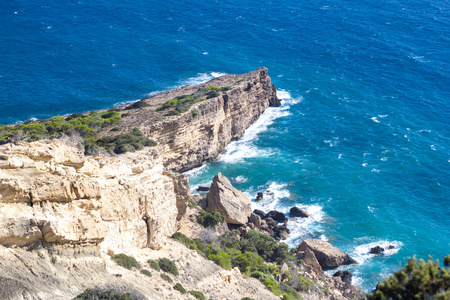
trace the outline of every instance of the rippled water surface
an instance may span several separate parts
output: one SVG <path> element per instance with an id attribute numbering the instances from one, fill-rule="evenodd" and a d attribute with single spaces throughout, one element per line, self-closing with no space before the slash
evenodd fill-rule
<path id="1" fill-rule="evenodd" d="M 269 108 L 240 141 L 232 142 L 219 160 L 189 173 L 192 185 L 207 184 L 218 171 L 231 178 L 232 183 L 254 199 L 258 191 L 268 191 L 263 202 L 253 204 L 256 208 L 286 211 L 294 205 L 304 208 L 313 216 L 306 220 L 290 219 L 289 225 L 293 232 L 287 242 L 294 247 L 305 238 L 323 238 L 355 257 L 359 263 L 346 268 L 354 273 L 355 282 L 367 290 L 372 289 L 381 277 L 400 267 L 411 256 L 442 258 L 450 252 L 450 212 L 448 208 L 450 191 L 449 109 L 450 93 L 450 5 L 448 1 L 306 1 L 162 1 L 25 1 L 3 1 L 0 6 L 0 123 L 9 123 L 109 107 L 182 85 L 200 83 L 222 74 L 243 73 L 266 65 L 283 101 L 282 108 Z M 368 255 L 368 249 L 374 245 L 396 245 L 383 256 Z"/>

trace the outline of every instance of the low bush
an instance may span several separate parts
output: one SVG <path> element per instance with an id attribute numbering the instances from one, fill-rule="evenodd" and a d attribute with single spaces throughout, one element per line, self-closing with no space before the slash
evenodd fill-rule
<path id="1" fill-rule="evenodd" d="M 170 282 L 168 283 L 173 283 L 173 280 L 167 275 L 163 273 L 160 275 L 162 279 L 165 279 L 163 280 Z"/>
<path id="2" fill-rule="evenodd" d="M 144 135 L 142 133 L 137 127 L 131 131 L 125 134 L 121 134 L 114 136 L 107 136 L 97 140 L 95 144 L 103 148 L 107 151 L 111 153 L 122 154 L 120 153 L 131 152 L 142 149 L 146 146 L 156 146 L 157 144 L 155 141 L 151 140 Z"/>
<path id="3" fill-rule="evenodd" d="M 151 272 L 145 269 L 143 269 L 142 268 L 141 273 L 149 277 L 151 277 L 152 276 Z"/>
<path id="4" fill-rule="evenodd" d="M 219 223 L 221 223 L 225 222 L 225 218 L 222 214 L 217 211 L 215 211 L 211 213 L 209 213 L 202 211 L 197 217 L 198 220 L 200 224 L 201 224 L 205 227 L 215 226 L 216 225 Z"/>
<path id="5" fill-rule="evenodd" d="M 163 271 L 173 274 L 175 276 L 179 274 L 178 269 L 174 262 L 169 259 L 165 258 L 162 258 L 158 260 L 159 266 Z"/>
<path id="6" fill-rule="evenodd" d="M 389 299 L 430 299 L 445 300 L 450 299 L 450 254 L 444 257 L 444 266 L 441 266 L 438 261 L 433 261 L 431 256 L 426 263 L 423 259 L 418 260 L 414 257 L 410 259 L 405 266 L 400 270 L 395 272 L 388 278 L 383 279 L 383 282 L 378 283 L 376 289 L 371 293 L 367 295 L 368 300 Z"/>
<path id="7" fill-rule="evenodd" d="M 125 108 L 125 110 L 139 109 L 140 108 L 147 107 L 149 106 L 148 102 L 147 104 L 143 98 L 142 100 L 135 102 Z"/>
<path id="8" fill-rule="evenodd" d="M 187 292 L 182 285 L 183 284 L 177 283 L 176 283 L 173 288 L 183 294 L 186 294 Z"/>
<path id="9" fill-rule="evenodd" d="M 160 271 L 160 267 L 158 262 L 154 260 L 150 259 L 147 261 L 150 267 L 155 270 L 159 272 Z"/>
<path id="10" fill-rule="evenodd" d="M 191 113 L 193 117 L 197 116 L 198 114 L 199 113 L 195 110 L 192 110 Z"/>
<path id="11" fill-rule="evenodd" d="M 171 238 L 178 241 L 183 244 L 187 247 L 191 249 L 197 250 L 203 256 L 205 256 L 205 251 L 206 251 L 205 247 L 203 243 L 200 239 L 191 239 L 179 232 L 177 232 L 171 236 Z"/>
<path id="12" fill-rule="evenodd" d="M 112 259 L 119 265 L 130 270 L 134 267 L 138 269 L 142 268 L 141 267 L 134 257 L 121 253 L 113 256 Z"/>
<path id="13" fill-rule="evenodd" d="M 271 292 L 277 296 L 280 296 L 282 293 L 279 283 L 271 276 L 264 273 L 257 271 L 255 271 L 251 273 L 251 277 L 253 277 L 257 279 L 267 287 Z"/>
<path id="14" fill-rule="evenodd" d="M 199 291 L 189 291 L 189 293 L 195 297 L 195 298 L 200 300 L 204 300 L 206 299 L 203 293 Z"/>
<path id="15" fill-rule="evenodd" d="M 231 270 L 231 263 L 229 254 L 224 251 L 219 249 L 214 249 L 213 245 L 207 245 L 206 253 L 208 259 L 213 261 L 220 266 L 225 269 Z"/>
<path id="16" fill-rule="evenodd" d="M 137 296 L 127 293 L 122 292 L 118 290 L 112 289 L 101 289 L 96 287 L 96 288 L 91 289 L 87 289 L 73 299 L 74 300 L 136 300 L 140 299 Z"/>
<path id="17" fill-rule="evenodd" d="M 120 121 L 121 117 L 117 111 L 108 111 L 106 112 L 92 112 L 89 114 L 73 114 L 65 118 L 61 116 L 57 116 L 50 119 L 23 123 L 12 126 L 2 126 L 0 129 L 0 144 L 12 141 L 18 140 L 35 141 L 44 138 L 54 138 L 75 133 L 79 134 L 83 139 L 95 137 L 97 132 L 102 128 Z"/>
<path id="18" fill-rule="evenodd" d="M 280 288 L 283 293 L 283 299 L 295 300 L 299 300 L 303 299 L 301 295 L 293 288 L 287 284 L 283 282 L 280 283 Z"/>

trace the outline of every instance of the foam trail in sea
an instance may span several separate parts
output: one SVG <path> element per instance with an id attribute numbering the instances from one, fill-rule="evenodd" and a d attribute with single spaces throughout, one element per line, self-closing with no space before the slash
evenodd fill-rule
<path id="1" fill-rule="evenodd" d="M 265 112 L 246 130 L 244 136 L 239 140 L 231 142 L 226 148 L 225 152 L 219 156 L 219 161 L 230 164 L 242 162 L 246 158 L 268 156 L 272 154 L 272 150 L 259 148 L 253 143 L 258 140 L 258 135 L 262 132 L 267 130 L 270 125 L 273 124 L 276 119 L 287 116 L 291 114 L 289 110 L 290 106 L 298 103 L 303 100 L 301 98 L 293 99 L 290 93 L 284 90 L 277 90 L 277 96 L 281 101 L 281 107 L 276 108 L 272 107 L 267 108 Z"/>

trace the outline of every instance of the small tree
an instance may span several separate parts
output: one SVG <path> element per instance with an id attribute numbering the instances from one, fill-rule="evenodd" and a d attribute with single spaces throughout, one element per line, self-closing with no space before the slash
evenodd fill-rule
<path id="1" fill-rule="evenodd" d="M 438 261 L 433 261 L 431 256 L 427 263 L 422 259 L 418 261 L 415 257 L 409 260 L 405 267 L 399 271 L 394 272 L 389 278 L 385 279 L 377 285 L 376 289 L 372 293 L 367 295 L 368 299 L 378 300 L 385 299 L 432 299 L 445 300 L 450 299 L 450 255 L 445 257 L 444 264 L 445 267 L 440 267 Z"/>

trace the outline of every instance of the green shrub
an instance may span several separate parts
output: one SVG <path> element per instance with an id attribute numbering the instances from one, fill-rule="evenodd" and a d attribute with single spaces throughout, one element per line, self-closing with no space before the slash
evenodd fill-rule
<path id="1" fill-rule="evenodd" d="M 265 261 L 276 262 L 281 262 L 285 260 L 289 253 L 289 250 L 287 245 L 283 243 L 279 243 L 271 237 L 267 235 L 257 232 L 251 229 L 248 234 L 242 239 L 240 243 L 242 252 L 248 251 L 251 252 L 257 252 Z"/>
<path id="2" fill-rule="evenodd" d="M 120 291 L 112 289 L 101 289 L 96 287 L 96 288 L 91 289 L 87 289 L 73 299 L 74 300 L 137 300 L 140 299 L 136 296 L 132 295 L 128 293 L 124 293 Z"/>
<path id="3" fill-rule="evenodd" d="M 163 273 L 160 275 L 162 279 L 165 279 L 163 280 L 170 282 L 168 283 L 173 283 L 173 280 L 167 275 Z"/>
<path id="4" fill-rule="evenodd" d="M 119 265 L 130 270 L 134 267 L 138 269 L 142 268 L 141 267 L 139 263 L 137 262 L 135 258 L 131 256 L 126 256 L 128 255 L 122 253 L 113 256 L 112 259 Z"/>
<path id="5" fill-rule="evenodd" d="M 450 299 L 450 254 L 444 258 L 444 267 L 440 266 L 438 261 L 434 261 L 430 256 L 427 263 L 422 259 L 418 260 L 414 257 L 408 261 L 404 268 L 399 271 L 395 271 L 389 278 L 383 279 L 383 283 L 378 283 L 376 290 L 366 296 L 369 300 L 388 299 L 432 299 L 445 300 Z"/>
<path id="6" fill-rule="evenodd" d="M 107 136 L 97 140 L 95 145 L 102 147 L 109 152 L 119 154 L 127 152 L 132 152 L 143 149 L 146 146 L 156 146 L 157 144 L 155 141 L 151 140 L 144 135 L 142 133 L 137 127 L 130 132 L 124 134 L 120 134 L 115 136 Z"/>
<path id="7" fill-rule="evenodd" d="M 203 243 L 200 239 L 191 239 L 179 232 L 177 232 L 170 237 L 178 241 L 183 244 L 187 247 L 191 249 L 197 250 L 203 257 L 205 253 L 205 247 Z"/>
<path id="8" fill-rule="evenodd" d="M 142 268 L 141 273 L 149 277 L 151 277 L 152 276 L 151 272 L 145 269 L 143 269 Z"/>
<path id="9" fill-rule="evenodd" d="M 111 131 L 119 131 L 122 129 L 119 127 L 115 127 L 110 130 Z"/>
<path id="10" fill-rule="evenodd" d="M 257 271 L 251 273 L 251 277 L 252 277 L 256 278 L 266 286 L 271 292 L 277 296 L 279 296 L 282 294 L 279 283 L 270 275 Z"/>
<path id="11" fill-rule="evenodd" d="M 225 222 L 225 218 L 222 214 L 217 211 L 215 211 L 211 213 L 209 213 L 202 211 L 197 217 L 198 220 L 200 224 L 201 224 L 205 227 L 215 226 L 216 225 L 219 223 L 221 223 Z"/>
<path id="12" fill-rule="evenodd" d="M 163 271 L 173 274 L 175 276 L 179 274 L 178 269 L 174 262 L 169 259 L 165 258 L 162 258 L 158 260 L 159 266 Z"/>
<path id="13" fill-rule="evenodd" d="M 229 254 L 222 250 L 218 249 L 214 249 L 212 245 L 207 245 L 206 253 L 208 259 L 213 261 L 218 265 L 225 269 L 231 270 L 231 263 Z"/>
<path id="14" fill-rule="evenodd" d="M 283 282 L 280 283 L 280 288 L 283 293 L 283 299 L 296 300 L 298 300 L 303 299 L 301 295 L 293 288 L 291 287 L 287 284 Z"/>
<path id="15" fill-rule="evenodd" d="M 173 288 L 183 294 L 186 294 L 187 292 L 182 285 L 183 284 L 177 283 L 176 283 Z"/>
<path id="16" fill-rule="evenodd" d="M 122 119 L 116 111 L 111 111 L 109 112 L 93 112 L 89 115 L 83 114 L 74 114 L 65 118 L 61 116 L 57 116 L 45 121 L 32 121 L 8 127 L 3 126 L 0 135 L 0 143 L 5 143 L 10 140 L 21 139 L 29 141 L 33 141 L 45 138 L 51 138 L 58 137 L 62 135 L 68 135 L 77 132 L 82 138 L 95 137 L 96 133 L 102 128 L 108 125 L 116 123 Z"/>
<path id="17" fill-rule="evenodd" d="M 151 268 L 159 272 L 160 271 L 160 267 L 158 262 L 152 259 L 150 259 L 147 261 Z"/>
<path id="18" fill-rule="evenodd" d="M 262 257 L 257 254 L 253 252 L 246 252 L 240 254 L 235 258 L 233 260 L 233 265 L 238 267 L 239 268 L 241 272 L 245 272 L 247 269 L 257 265 L 261 265 L 265 263 Z"/>
<path id="19" fill-rule="evenodd" d="M 147 104 L 143 98 L 142 100 L 135 102 L 125 108 L 125 110 L 139 109 L 140 108 L 147 107 L 149 106 L 148 102 Z"/>
<path id="20" fill-rule="evenodd" d="M 195 110 L 192 110 L 191 113 L 193 117 L 197 116 L 198 114 L 199 113 Z"/>
<path id="21" fill-rule="evenodd" d="M 200 300 L 204 300 L 206 299 L 203 293 L 199 291 L 189 291 L 189 293 L 195 297 L 195 298 Z"/>
<path id="22" fill-rule="evenodd" d="M 245 297 L 240 300 L 254 300 L 254 299 L 247 297 Z"/>

